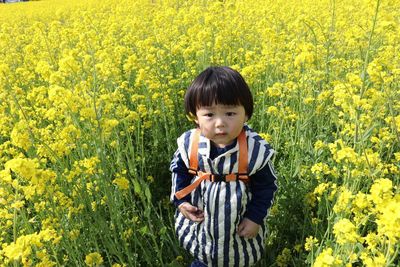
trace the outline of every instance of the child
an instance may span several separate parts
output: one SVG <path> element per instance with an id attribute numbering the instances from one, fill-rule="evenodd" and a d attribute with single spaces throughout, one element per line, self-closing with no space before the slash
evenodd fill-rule
<path id="1" fill-rule="evenodd" d="M 180 244 L 194 256 L 195 260 L 191 266 L 251 266 L 261 258 L 264 247 L 265 226 L 263 222 L 272 203 L 274 194 L 277 189 L 276 178 L 270 159 L 275 150 L 245 123 L 253 114 L 253 98 L 248 86 L 241 75 L 236 71 L 228 67 L 209 67 L 198 76 L 189 87 L 185 96 L 185 108 L 188 115 L 193 117 L 198 127 L 182 134 L 177 140 L 178 148 L 171 163 L 170 169 L 172 173 L 172 186 L 171 201 L 178 207 L 175 217 L 175 228 Z"/>

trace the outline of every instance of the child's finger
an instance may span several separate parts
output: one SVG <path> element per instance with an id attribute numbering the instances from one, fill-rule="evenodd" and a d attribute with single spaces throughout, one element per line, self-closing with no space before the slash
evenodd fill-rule
<path id="1" fill-rule="evenodd" d="M 203 212 L 199 213 L 197 210 L 196 212 L 192 213 L 194 212 L 188 212 L 189 219 L 196 222 L 199 222 L 204 220 L 204 216 Z"/>
<path id="2" fill-rule="evenodd" d="M 238 235 L 240 236 L 244 235 L 243 234 L 244 227 L 242 223 L 240 223 L 237 229 Z"/>
<path id="3" fill-rule="evenodd" d="M 204 219 L 204 213 L 196 207 L 188 203 L 186 204 L 181 206 L 180 209 L 183 215 L 187 218 L 193 221 L 198 222 L 203 221 Z"/>

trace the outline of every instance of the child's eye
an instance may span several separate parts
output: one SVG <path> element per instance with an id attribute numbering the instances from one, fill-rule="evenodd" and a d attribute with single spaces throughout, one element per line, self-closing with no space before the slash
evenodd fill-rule
<path id="1" fill-rule="evenodd" d="M 213 113 L 207 113 L 203 115 L 207 117 L 212 117 L 213 115 Z"/>
<path id="2" fill-rule="evenodd" d="M 233 112 L 227 112 L 226 115 L 229 116 L 233 116 L 237 113 Z"/>

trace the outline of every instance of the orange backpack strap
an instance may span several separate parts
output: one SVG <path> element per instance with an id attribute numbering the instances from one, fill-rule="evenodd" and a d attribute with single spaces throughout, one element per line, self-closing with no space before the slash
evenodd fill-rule
<path id="1" fill-rule="evenodd" d="M 180 200 L 181 199 L 192 192 L 193 191 L 199 186 L 202 181 L 207 179 L 211 179 L 212 174 L 208 173 L 206 173 L 198 172 L 199 178 L 197 179 L 191 184 L 186 187 L 175 193 L 176 198 Z"/>
<path id="2" fill-rule="evenodd" d="M 189 168 L 188 172 L 191 174 L 196 175 L 198 174 L 198 147 L 201 130 L 197 128 L 194 133 L 192 139 L 190 146 L 191 146 L 191 151 L 189 159 Z M 208 177 L 204 176 L 203 177 L 198 179 L 188 186 L 175 193 L 175 195 L 177 199 L 181 199 L 193 191 L 200 183 Z"/>
<path id="3" fill-rule="evenodd" d="M 244 128 L 238 137 L 239 149 L 239 154 L 238 165 L 239 163 L 238 170 L 238 178 L 243 180 L 246 181 L 248 180 L 248 174 L 247 176 L 248 170 L 248 149 L 245 130 L 244 131 Z"/>
<path id="4" fill-rule="evenodd" d="M 201 132 L 200 129 L 196 129 L 193 135 L 193 136 L 191 144 L 191 151 L 189 159 L 189 173 L 192 174 L 196 175 L 197 174 L 198 166 L 198 147 L 200 135 Z"/>
<path id="5" fill-rule="evenodd" d="M 225 182 L 240 180 L 248 184 L 249 178 L 247 173 L 248 163 L 248 150 L 245 130 L 243 130 L 238 137 L 239 150 L 238 167 L 238 173 L 234 174 L 220 175 L 216 175 L 209 173 L 205 173 L 198 170 L 198 146 L 200 135 L 200 129 L 196 129 L 196 130 L 192 139 L 191 147 L 191 151 L 189 161 L 189 173 L 199 176 L 193 183 L 186 187 L 175 193 L 176 199 L 181 199 L 189 194 L 199 186 L 201 182 L 207 179 L 211 181 L 219 181 L 220 177 L 223 176 Z"/>

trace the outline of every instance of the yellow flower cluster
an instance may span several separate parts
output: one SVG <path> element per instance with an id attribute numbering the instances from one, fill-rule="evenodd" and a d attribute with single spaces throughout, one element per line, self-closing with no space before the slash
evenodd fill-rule
<path id="1" fill-rule="evenodd" d="M 94 252 L 87 255 L 86 254 L 85 261 L 86 265 L 91 267 L 95 266 L 99 266 L 103 263 L 103 259 L 101 255 L 97 252 Z"/>
<path id="2" fill-rule="evenodd" d="M 337 257 L 333 256 L 333 252 L 332 248 L 326 248 L 328 249 L 324 249 L 318 256 L 315 261 L 313 266 L 318 267 L 331 267 L 338 266 L 336 267 L 342 266 L 343 262 Z"/>
<path id="3" fill-rule="evenodd" d="M 375 257 L 379 257 L 381 262 L 390 262 L 392 258 L 397 256 L 400 242 L 400 212 L 398 208 L 400 205 L 400 195 L 395 190 L 392 181 L 386 178 L 375 180 L 367 194 L 361 192 L 353 193 L 344 186 L 338 188 L 331 183 L 322 183 L 313 191 L 319 201 L 324 197 L 334 203 L 332 210 L 338 219 L 333 226 L 333 233 L 335 237 L 335 241 L 343 247 L 348 253 L 353 252 L 351 262 L 355 262 L 359 259 L 363 261 L 367 266 L 376 266 L 368 263 L 376 261 Z M 355 253 L 352 248 L 356 243 L 365 245 L 365 248 Z M 306 243 L 306 248 L 311 249 L 310 243 L 313 237 L 311 235 Z M 366 232 L 364 229 L 371 226 L 371 222 L 375 225 L 375 229 Z M 339 256 L 343 261 L 347 259 Z M 383 255 L 387 255 L 382 260 Z"/>
<path id="4" fill-rule="evenodd" d="M 44 245 L 46 243 L 50 243 L 52 246 L 57 245 L 62 236 L 58 236 L 55 230 L 51 229 L 47 229 L 39 232 L 40 233 L 36 233 L 20 236 L 15 242 L 8 244 L 3 244 L 2 255 L 0 253 L 0 259 L 2 259 L 5 264 L 21 261 L 24 266 L 32 266 L 33 263 L 31 255 L 36 253 L 36 258 L 39 259 L 38 266 L 55 266 L 57 263 L 49 259 L 51 258 Z"/>

